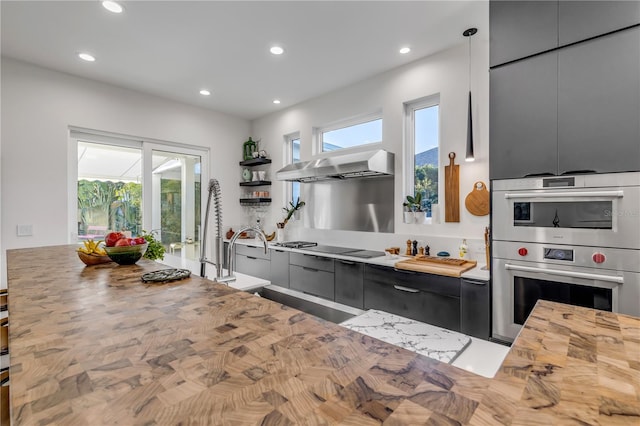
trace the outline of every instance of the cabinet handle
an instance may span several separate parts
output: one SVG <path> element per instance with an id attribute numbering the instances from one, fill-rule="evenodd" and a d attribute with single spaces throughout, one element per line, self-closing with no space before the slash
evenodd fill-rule
<path id="1" fill-rule="evenodd" d="M 284 253 L 286 251 L 282 250 L 272 249 L 273 250 L 276 252 L 280 253 Z"/>
<path id="2" fill-rule="evenodd" d="M 318 269 L 311 268 L 307 267 L 302 267 L 303 270 L 305 270 L 313 272 L 318 272 Z"/>
<path id="3" fill-rule="evenodd" d="M 248 259 L 257 260 L 257 258 L 255 257 L 250 256 L 246 256 Z"/>
<path id="4" fill-rule="evenodd" d="M 307 254 L 303 254 L 303 256 L 311 257 L 317 259 L 317 260 L 328 261 L 333 260 L 333 259 L 325 257 L 315 255 Z"/>
<path id="5" fill-rule="evenodd" d="M 419 291 L 419 290 L 406 287 L 397 285 L 393 285 L 393 286 L 396 290 L 413 293 L 418 293 Z"/>
<path id="6" fill-rule="evenodd" d="M 400 273 L 408 274 L 413 275 L 417 274 L 417 272 L 413 271 L 404 270 L 402 269 L 398 269 L 394 268 L 394 271 Z"/>
<path id="7" fill-rule="evenodd" d="M 356 265 L 356 262 L 347 261 L 343 260 L 338 260 L 340 263 L 348 265 Z"/>
<path id="8" fill-rule="evenodd" d="M 488 284 L 488 282 L 487 281 L 477 280 L 466 279 L 462 279 L 462 282 L 469 284 L 480 286 L 484 286 Z"/>

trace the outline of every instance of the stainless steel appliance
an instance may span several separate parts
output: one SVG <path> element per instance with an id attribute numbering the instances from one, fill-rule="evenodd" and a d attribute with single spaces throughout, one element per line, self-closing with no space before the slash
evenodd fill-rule
<path id="1" fill-rule="evenodd" d="M 632 315 L 640 317 L 640 187 L 640 173 L 608 174 L 493 181 L 492 189 L 492 225 L 493 233 L 492 256 L 493 313 L 492 338 L 511 342 L 515 338 L 538 298 Z"/>

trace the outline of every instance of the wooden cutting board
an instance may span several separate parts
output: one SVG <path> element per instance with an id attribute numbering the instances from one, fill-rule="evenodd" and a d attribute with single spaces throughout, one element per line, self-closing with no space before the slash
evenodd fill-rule
<path id="1" fill-rule="evenodd" d="M 489 214 L 489 192 L 483 182 L 479 181 L 474 184 L 473 190 L 466 196 L 465 201 L 465 205 L 468 211 L 472 214 L 478 216 L 483 216 Z"/>
<path id="2" fill-rule="evenodd" d="M 455 277 L 460 277 L 462 273 L 476 267 L 477 261 L 449 258 L 438 258 L 430 256 L 416 256 L 416 257 L 400 261 L 395 263 L 395 268 L 405 270 Z"/>
<path id="3" fill-rule="evenodd" d="M 454 162 L 456 154 L 453 151 L 448 154 L 450 161 L 449 165 L 445 166 L 445 222 L 460 222 L 459 192 L 459 165 L 455 165 Z"/>

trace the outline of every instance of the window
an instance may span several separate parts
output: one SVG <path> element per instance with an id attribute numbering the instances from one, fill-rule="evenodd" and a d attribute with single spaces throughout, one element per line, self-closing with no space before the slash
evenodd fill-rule
<path id="1" fill-rule="evenodd" d="M 299 162 L 301 161 L 300 152 L 300 136 L 298 132 L 285 136 L 286 149 L 285 150 L 286 153 L 285 164 L 289 164 Z M 289 196 L 287 198 L 295 204 L 300 197 L 300 182 L 289 182 L 287 191 Z"/>
<path id="2" fill-rule="evenodd" d="M 428 217 L 432 216 L 432 205 L 438 203 L 439 147 L 439 95 L 434 95 L 417 101 L 405 104 L 406 136 L 405 140 L 407 157 L 406 162 L 406 181 L 407 195 L 415 195 L 420 193 L 422 197 L 422 208 Z"/>
<path id="3" fill-rule="evenodd" d="M 174 255 L 193 260 L 198 260 L 201 226 L 201 208 L 203 196 L 201 188 L 203 163 L 208 155 L 206 151 L 168 144 L 94 134 L 72 130 L 70 148 L 77 160 L 75 171 L 70 173 L 69 192 L 77 204 L 77 209 L 71 210 L 69 219 L 74 231 L 70 242 L 89 239 L 104 239 L 105 234 L 111 230 L 128 231 L 134 236 L 140 235 L 143 230 L 155 231 L 157 237 L 165 246 L 167 255 Z"/>
<path id="4" fill-rule="evenodd" d="M 379 113 L 345 121 L 321 128 L 316 129 L 316 132 L 321 152 L 328 152 L 370 144 L 382 142 L 382 119 Z"/>

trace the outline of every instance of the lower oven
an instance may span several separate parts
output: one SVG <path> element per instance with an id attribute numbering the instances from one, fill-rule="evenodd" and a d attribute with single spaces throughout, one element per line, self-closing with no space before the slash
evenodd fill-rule
<path id="1" fill-rule="evenodd" d="M 640 250 L 628 249 L 619 249 L 518 242 L 494 241 L 492 266 L 493 280 L 493 303 L 492 336 L 495 340 L 513 341 L 536 303 L 540 299 L 581 306 L 636 316 L 640 316 Z"/>

